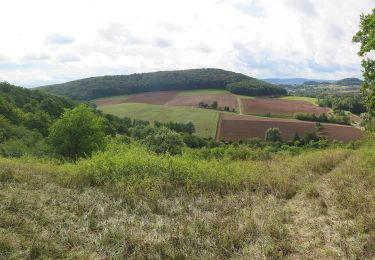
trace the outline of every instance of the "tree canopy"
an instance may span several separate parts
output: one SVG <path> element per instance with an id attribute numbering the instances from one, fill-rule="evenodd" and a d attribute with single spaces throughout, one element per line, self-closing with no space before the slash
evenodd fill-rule
<path id="1" fill-rule="evenodd" d="M 375 7 L 371 14 L 365 15 L 361 15 L 360 22 L 360 28 L 358 32 L 353 36 L 353 41 L 360 44 L 360 49 L 358 53 L 359 56 L 364 57 L 362 61 L 362 65 L 364 69 L 363 73 L 364 81 L 363 87 L 362 89 L 364 94 L 367 107 L 370 114 L 375 115 L 375 60 L 367 56 L 371 52 L 375 51 Z"/>
<path id="2" fill-rule="evenodd" d="M 104 147 L 105 143 L 105 122 L 104 118 L 97 115 L 87 106 L 81 103 L 80 105 L 70 110 L 65 111 L 60 119 L 56 120 L 49 130 L 49 139 L 54 148 L 57 153 L 63 156 L 74 159 L 84 156 L 90 156 L 95 151 Z"/>

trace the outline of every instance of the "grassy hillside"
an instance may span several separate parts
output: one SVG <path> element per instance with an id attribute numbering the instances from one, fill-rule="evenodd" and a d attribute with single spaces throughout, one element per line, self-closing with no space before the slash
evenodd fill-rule
<path id="1" fill-rule="evenodd" d="M 264 161 L 250 160 L 241 161 L 215 160 L 208 161 L 200 159 L 197 152 L 176 157 L 152 155 L 141 147 L 124 145 L 95 155 L 90 159 L 82 160 L 76 164 L 57 164 L 47 161 L 0 159 L 0 258 L 143 258 L 213 258 L 217 259 L 236 258 L 300 259 L 369 258 L 374 256 L 375 229 L 373 224 L 375 219 L 375 195 L 373 187 L 373 158 L 368 153 L 374 148 L 357 151 L 337 148 L 320 151 L 310 151 L 298 156 L 282 155 Z"/>
<path id="2" fill-rule="evenodd" d="M 40 87 L 41 90 L 66 96 L 80 100 L 90 100 L 103 97 L 122 95 L 126 95 L 134 93 L 167 90 L 183 90 L 206 89 L 226 89 L 229 83 L 240 82 L 246 80 L 246 86 L 243 88 L 257 89 L 259 88 L 258 92 L 264 95 L 271 93 L 277 87 L 273 85 L 247 76 L 239 73 L 217 69 L 190 69 L 192 70 L 166 71 L 126 75 L 110 76 L 96 77 L 78 80 L 61 84 Z M 231 91 L 232 87 L 227 89 Z"/>
<path id="3" fill-rule="evenodd" d="M 219 112 L 212 110 L 195 108 L 179 107 L 155 105 L 135 103 L 122 103 L 124 104 L 119 104 L 107 106 L 100 106 L 97 108 L 105 113 L 112 114 L 121 117 L 128 117 L 137 119 L 146 120 L 151 122 L 155 121 L 166 122 L 175 122 L 186 123 L 190 121 L 194 123 L 197 135 L 204 137 L 215 137 L 217 124 L 219 117 Z"/>
<path id="4" fill-rule="evenodd" d="M 299 100 L 309 102 L 315 105 L 317 105 L 318 99 L 318 98 L 307 97 L 293 96 L 282 96 L 284 97 L 279 97 L 280 99 L 291 100 Z"/>

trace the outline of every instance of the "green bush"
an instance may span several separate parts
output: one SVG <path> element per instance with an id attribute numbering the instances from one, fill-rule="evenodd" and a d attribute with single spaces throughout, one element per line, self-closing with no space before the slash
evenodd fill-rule
<path id="1" fill-rule="evenodd" d="M 182 148 L 184 144 L 180 135 L 177 133 L 165 127 L 161 127 L 163 128 L 158 129 L 156 133 L 147 137 L 145 141 L 146 144 L 150 150 L 159 154 L 163 153 L 167 153 L 172 155 L 181 154 L 182 152 Z"/>
<path id="2" fill-rule="evenodd" d="M 49 130 L 49 140 L 57 153 L 63 156 L 74 159 L 85 156 L 90 156 L 94 151 L 102 149 L 105 144 L 105 122 L 103 118 L 96 115 L 88 106 L 82 104 L 71 110 L 66 110 L 60 119 L 59 119 L 53 124 Z"/>

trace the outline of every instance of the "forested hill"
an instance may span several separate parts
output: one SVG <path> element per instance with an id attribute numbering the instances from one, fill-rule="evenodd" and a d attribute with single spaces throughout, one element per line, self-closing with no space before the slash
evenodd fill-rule
<path id="1" fill-rule="evenodd" d="M 149 73 L 144 73 L 127 75 L 107 76 L 95 77 L 78 80 L 65 83 L 40 87 L 39 89 L 45 91 L 70 97 L 77 100 L 89 100 L 102 97 L 131 94 L 133 93 L 168 90 L 205 89 L 228 89 L 234 93 L 238 93 L 252 95 L 272 95 L 286 94 L 285 90 L 274 85 L 247 76 L 243 74 L 217 69 L 189 69 L 191 70 L 168 71 L 164 71 Z M 241 82 L 240 86 L 234 85 L 229 84 Z"/>
<path id="2" fill-rule="evenodd" d="M 339 80 L 335 82 L 336 85 L 343 86 L 359 86 L 363 84 L 363 81 L 357 78 L 345 78 L 340 80 Z"/>
<path id="3" fill-rule="evenodd" d="M 71 108 L 75 106 L 75 102 L 67 98 L 57 96 L 36 90 L 32 90 L 14 86 L 5 82 L 0 82 L 0 154 L 7 155 L 16 155 L 12 153 L 17 150 L 21 150 L 20 145 L 23 150 L 32 147 L 41 152 L 43 149 L 41 146 L 43 142 L 43 137 L 47 136 L 49 128 L 53 120 L 59 117 L 65 108 Z"/>

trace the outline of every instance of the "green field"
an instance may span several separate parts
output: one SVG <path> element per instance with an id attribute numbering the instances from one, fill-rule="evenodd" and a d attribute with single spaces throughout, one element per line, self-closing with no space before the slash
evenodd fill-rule
<path id="1" fill-rule="evenodd" d="M 177 122 L 186 123 L 190 121 L 194 123 L 197 135 L 204 137 L 215 137 L 216 133 L 216 129 L 219 117 L 219 112 L 213 110 L 185 107 L 180 107 L 134 103 L 122 103 L 124 104 L 119 104 L 107 106 L 100 106 L 97 108 L 105 113 L 112 114 L 121 117 L 129 117 L 135 119 L 147 120 L 151 122 L 155 121 L 166 122 Z"/>
<path id="2" fill-rule="evenodd" d="M 185 90 L 180 92 L 179 95 L 182 96 L 194 96 L 198 95 L 213 94 L 220 94 L 231 93 L 223 89 L 200 89 L 198 90 Z"/>
<path id="3" fill-rule="evenodd" d="M 316 98 L 307 97 L 295 96 L 286 96 L 282 97 L 279 97 L 279 99 L 292 100 L 299 100 L 309 102 L 315 105 L 317 104 L 318 99 Z"/>

